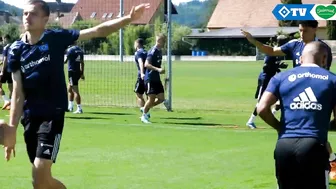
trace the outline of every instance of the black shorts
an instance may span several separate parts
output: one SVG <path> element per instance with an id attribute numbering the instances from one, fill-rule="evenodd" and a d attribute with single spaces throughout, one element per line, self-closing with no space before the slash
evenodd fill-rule
<path id="1" fill-rule="evenodd" d="M 258 84 L 257 89 L 255 95 L 255 99 L 258 99 L 258 101 L 260 100 L 262 95 L 266 89 L 269 82 L 271 78 L 269 78 L 265 77 L 267 78 L 260 80 L 259 78 L 258 80 Z"/>
<path id="2" fill-rule="evenodd" d="M 145 82 L 146 94 L 148 95 L 153 94 L 157 95 L 161 93 L 164 93 L 164 88 L 161 81 L 147 81 Z"/>
<path id="3" fill-rule="evenodd" d="M 145 92 L 145 84 L 143 79 L 139 78 L 138 78 L 135 85 L 134 92 L 140 94 L 144 94 Z"/>
<path id="4" fill-rule="evenodd" d="M 49 117 L 37 117 L 29 116 L 25 115 L 21 120 L 21 122 L 24 127 L 24 138 L 26 145 L 26 149 L 31 163 L 33 163 L 36 157 L 46 159 L 51 160 L 55 163 L 59 149 L 64 125 L 64 119 L 65 113 L 62 109 L 61 111 L 57 112 L 53 115 Z"/>
<path id="5" fill-rule="evenodd" d="M 69 82 L 70 86 L 78 86 L 79 80 L 81 76 L 80 72 L 69 71 L 68 74 Z"/>
<path id="6" fill-rule="evenodd" d="M 309 188 L 320 189 L 324 189 L 328 188 L 329 182 L 329 176 L 328 172 L 329 168 L 329 154 L 325 144 L 321 144 L 317 139 L 311 138 L 286 138 L 278 140 L 274 153 L 276 171 L 276 175 L 278 183 L 279 189 L 304 189 Z"/>
<path id="7" fill-rule="evenodd" d="M 3 73 L 3 77 L 2 75 L 0 82 L 3 83 L 7 83 L 12 84 L 13 83 L 11 73 L 6 71 Z"/>

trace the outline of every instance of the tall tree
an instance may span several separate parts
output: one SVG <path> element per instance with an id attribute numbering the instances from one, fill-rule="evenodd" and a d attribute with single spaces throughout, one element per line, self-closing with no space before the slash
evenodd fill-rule
<path id="1" fill-rule="evenodd" d="M 328 20 L 327 23 L 327 29 L 328 39 L 331 40 L 336 40 L 336 21 L 334 20 Z M 336 0 L 333 0 L 331 4 L 336 4 Z"/>
<path id="2" fill-rule="evenodd" d="M 287 27 L 294 26 L 298 26 L 298 21 L 294 20 L 284 20 L 286 21 L 280 20 L 279 22 L 279 26 L 283 26 Z M 281 3 L 284 4 L 302 4 L 302 0 L 281 0 Z"/>

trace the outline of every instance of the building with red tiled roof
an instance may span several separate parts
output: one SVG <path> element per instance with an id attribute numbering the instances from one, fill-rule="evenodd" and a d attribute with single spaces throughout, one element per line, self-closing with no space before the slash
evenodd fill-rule
<path id="1" fill-rule="evenodd" d="M 71 11 L 73 13 L 78 12 L 83 20 L 88 20 L 93 19 L 97 20 L 104 21 L 117 18 L 120 16 L 120 0 L 79 0 L 75 5 Z M 131 23 L 132 24 L 142 25 L 154 23 L 154 20 L 159 17 L 164 15 L 165 5 L 165 0 L 124 0 L 124 14 L 128 14 L 133 6 L 138 5 L 142 3 L 150 3 L 150 8 L 146 10 L 143 16 L 139 19 Z M 176 7 L 172 6 L 173 10 L 173 14 L 177 13 L 175 8 Z"/>
<path id="2" fill-rule="evenodd" d="M 77 12 L 74 13 L 70 12 L 68 13 L 51 13 L 49 19 L 49 23 L 58 23 L 64 28 L 69 28 L 75 21 L 79 21 L 83 19 L 82 18 L 81 15 Z"/>
<path id="3" fill-rule="evenodd" d="M 278 27 L 278 22 L 272 13 L 273 10 L 277 4 L 281 4 L 281 0 L 250 0 L 246 1 L 226 0 L 219 0 L 219 1 L 208 23 L 207 27 L 209 30 L 213 30 L 227 28 L 261 28 Z M 318 37 L 322 39 L 326 39 L 327 35 L 326 30 L 326 21 L 319 21 Z M 302 3 L 307 4 L 330 4 L 332 0 L 302 0 Z"/>

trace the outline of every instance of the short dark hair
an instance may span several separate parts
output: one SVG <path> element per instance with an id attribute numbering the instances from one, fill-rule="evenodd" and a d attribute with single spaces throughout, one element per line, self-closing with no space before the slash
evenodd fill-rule
<path id="1" fill-rule="evenodd" d="M 140 46 L 144 46 L 144 39 L 140 38 L 139 37 L 136 41 Z"/>
<path id="2" fill-rule="evenodd" d="M 45 16 L 49 17 L 50 15 L 50 8 L 49 6 L 45 1 L 41 0 L 29 0 L 28 3 L 28 4 L 32 4 L 36 5 L 34 4 L 39 4 L 41 9 L 42 9 L 43 13 L 44 11 Z"/>
<path id="3" fill-rule="evenodd" d="M 298 24 L 304 27 L 306 27 L 317 28 L 318 26 L 318 21 L 314 20 L 304 20 L 297 22 L 300 23 Z"/>

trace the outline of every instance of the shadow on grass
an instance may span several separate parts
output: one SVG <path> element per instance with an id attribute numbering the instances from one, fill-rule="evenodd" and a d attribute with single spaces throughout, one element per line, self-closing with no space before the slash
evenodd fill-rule
<path id="1" fill-rule="evenodd" d="M 210 123 L 198 123 L 182 122 L 164 122 L 165 124 L 178 125 L 182 125 L 197 126 L 208 127 L 212 127 L 217 128 L 215 127 L 231 128 L 237 128 L 238 126 L 234 124 L 226 124 Z"/>
<path id="2" fill-rule="evenodd" d="M 164 117 L 166 118 L 161 118 L 161 119 L 176 120 L 199 120 L 203 118 L 199 117 L 184 117 L 186 118 L 180 117 Z"/>
<path id="3" fill-rule="evenodd" d="M 71 119 L 84 120 L 93 120 L 97 119 L 96 120 L 103 119 L 107 119 L 109 118 L 97 117 L 84 116 L 86 117 L 83 116 L 79 117 L 70 117 L 66 116 L 67 119 Z"/>
<path id="4" fill-rule="evenodd" d="M 133 115 L 135 114 L 129 113 L 125 113 L 111 112 L 86 112 L 90 114 L 101 115 Z"/>

